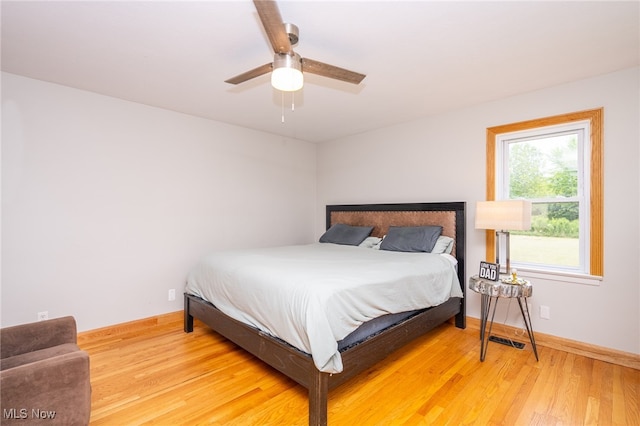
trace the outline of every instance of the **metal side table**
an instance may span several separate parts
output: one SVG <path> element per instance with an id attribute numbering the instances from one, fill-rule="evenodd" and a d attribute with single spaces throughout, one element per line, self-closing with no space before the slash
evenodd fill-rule
<path id="1" fill-rule="evenodd" d="M 516 298 L 518 302 L 529 338 L 537 361 L 539 360 L 537 350 L 534 334 L 527 302 L 527 298 L 531 296 L 533 288 L 530 282 L 525 280 L 518 280 L 518 284 L 507 283 L 500 281 L 493 281 L 480 278 L 476 275 L 469 278 L 469 289 L 481 294 L 481 322 L 480 327 L 481 349 L 480 360 L 484 362 L 494 320 L 497 303 L 500 298 Z M 486 329 L 490 310 L 491 312 L 491 318 L 488 333 Z M 493 303 L 493 309 L 491 309 Z"/>

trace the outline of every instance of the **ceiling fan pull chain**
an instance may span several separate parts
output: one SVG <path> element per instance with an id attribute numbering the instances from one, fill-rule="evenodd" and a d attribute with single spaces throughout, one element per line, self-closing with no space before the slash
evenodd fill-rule
<path id="1" fill-rule="evenodd" d="M 284 123 L 285 121 L 284 114 L 284 92 L 281 91 L 281 123 L 285 124 Z"/>
<path id="2" fill-rule="evenodd" d="M 292 112 L 295 111 L 295 92 L 291 92 L 292 94 L 292 103 L 291 110 Z"/>

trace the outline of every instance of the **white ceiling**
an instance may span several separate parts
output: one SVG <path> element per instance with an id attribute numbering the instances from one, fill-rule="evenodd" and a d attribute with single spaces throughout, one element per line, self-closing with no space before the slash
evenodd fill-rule
<path id="1" fill-rule="evenodd" d="M 80 1 L 60 2 L 2 1 L 2 71 L 13 73 L 175 111 L 312 142 L 322 142 L 446 111 L 640 65 L 639 2 L 571 2 L 320 1 L 283 1 L 279 3 L 282 18 L 300 27 L 300 41 L 294 49 L 302 56 L 367 74 L 363 82 L 357 86 L 306 73 L 304 88 L 295 94 L 295 111 L 291 111 L 291 94 L 284 95 L 284 124 L 281 120 L 283 105 L 281 92 L 273 90 L 267 74 L 238 86 L 227 85 L 223 80 L 272 61 L 273 53 L 252 1 Z"/>

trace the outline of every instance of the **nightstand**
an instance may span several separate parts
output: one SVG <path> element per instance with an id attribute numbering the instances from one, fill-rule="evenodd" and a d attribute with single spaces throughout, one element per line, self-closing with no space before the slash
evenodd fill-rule
<path id="1" fill-rule="evenodd" d="M 518 284 L 507 283 L 500 281 L 493 281 L 480 278 L 476 275 L 469 278 L 469 289 L 481 294 L 481 322 L 480 327 L 481 349 L 480 360 L 484 361 L 488 345 L 489 339 L 501 343 L 510 344 L 495 336 L 491 336 L 491 332 L 495 315 L 497 305 L 500 298 L 516 298 L 518 302 L 529 338 L 537 361 L 539 360 L 527 300 L 532 294 L 533 289 L 531 283 L 525 280 L 518 280 Z M 486 329 L 490 310 L 491 312 L 491 318 L 488 333 Z"/>

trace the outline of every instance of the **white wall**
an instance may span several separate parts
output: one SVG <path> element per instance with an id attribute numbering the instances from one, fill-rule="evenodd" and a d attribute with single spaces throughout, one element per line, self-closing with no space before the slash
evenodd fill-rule
<path id="1" fill-rule="evenodd" d="M 640 143 L 639 120 L 640 115 L 639 98 L 640 87 L 639 68 L 634 68 L 616 73 L 530 93 L 334 141 L 318 146 L 318 193 L 316 235 L 324 229 L 324 208 L 325 204 L 386 202 L 467 201 L 467 277 L 477 273 L 479 262 L 485 258 L 484 231 L 474 229 L 475 201 L 485 200 L 485 159 L 486 127 L 595 108 L 604 107 L 605 263 L 604 280 L 597 286 L 536 279 L 532 298 L 534 330 L 548 334 L 633 353 L 640 354 L 640 233 L 639 229 L 640 203 L 639 147 Z M 519 326 L 517 306 L 512 305 L 509 316 L 504 309 L 496 317 L 498 321 Z M 479 318 L 479 295 L 469 291 L 467 305 L 469 316 Z M 540 304 L 551 307 L 551 320 L 541 320 L 538 315 Z"/>
<path id="2" fill-rule="evenodd" d="M 313 239 L 315 217 L 316 145 L 280 137 L 13 75 L 2 73 L 2 326 L 35 321 L 37 312 L 48 311 L 50 317 L 74 315 L 81 331 L 182 309 L 182 294 L 186 273 L 198 258 L 212 249 L 306 243 Z M 177 301 L 167 302 L 168 289 L 177 289 Z"/>
<path id="3" fill-rule="evenodd" d="M 637 68 L 456 111 L 319 145 L 288 139 L 12 75 L 2 73 L 2 249 L 1 326 L 33 321 L 37 312 L 48 310 L 50 316 L 75 315 L 80 331 L 182 309 L 180 295 L 187 270 L 205 252 L 220 248 L 307 243 L 324 231 L 324 205 L 336 203 L 467 201 L 467 276 L 474 274 L 485 253 L 483 231 L 473 230 L 474 202 L 485 197 L 485 133 L 487 127 L 604 106 L 605 186 L 605 277 L 599 286 L 536 280 L 533 296 L 535 331 L 640 354 L 640 187 L 639 72 Z M 479 297 L 470 291 L 467 301 L 469 316 L 479 317 Z M 540 320 L 537 314 L 539 305 L 551 306 L 551 320 Z M 167 289 L 176 288 L 178 300 L 167 302 Z M 517 324 L 514 306 L 505 322 Z"/>

